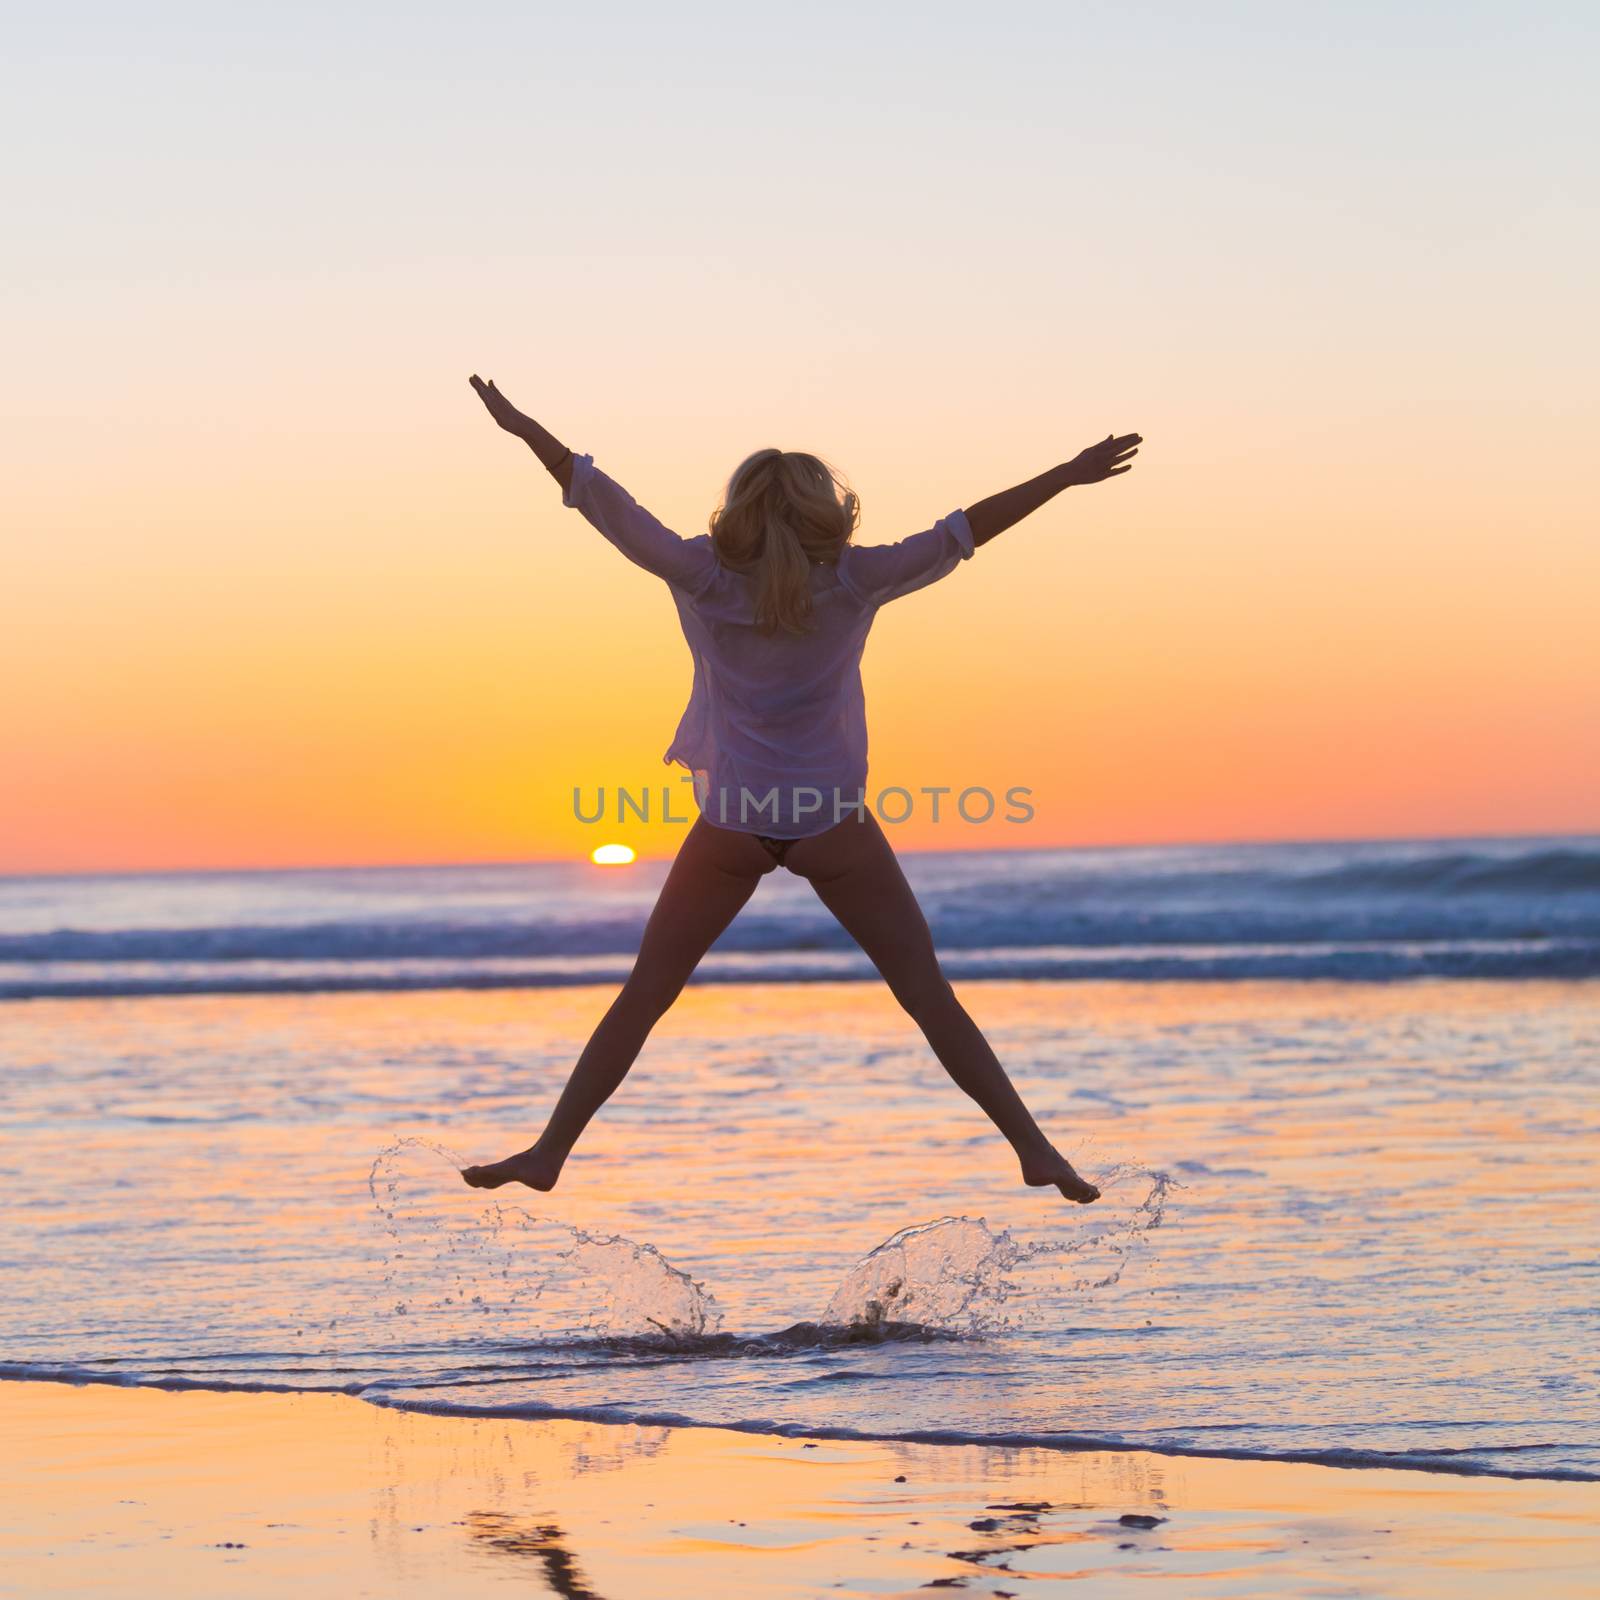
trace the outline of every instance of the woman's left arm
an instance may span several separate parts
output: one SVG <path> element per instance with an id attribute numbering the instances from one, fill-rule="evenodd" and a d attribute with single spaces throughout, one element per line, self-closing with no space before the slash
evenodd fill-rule
<path id="1" fill-rule="evenodd" d="M 498 425 L 503 429 L 524 440 L 555 479 L 565 495 L 571 483 L 573 460 L 572 452 L 532 418 L 521 412 L 499 392 L 493 380 L 486 383 L 474 373 L 469 381 Z"/>
<path id="2" fill-rule="evenodd" d="M 1045 504 L 1067 487 L 1095 483 L 1128 471 L 1143 437 L 1135 433 L 1118 437 L 1111 436 L 1081 452 L 1073 460 L 1057 466 L 1024 483 L 981 500 L 965 509 L 976 545 L 982 545 Z"/>

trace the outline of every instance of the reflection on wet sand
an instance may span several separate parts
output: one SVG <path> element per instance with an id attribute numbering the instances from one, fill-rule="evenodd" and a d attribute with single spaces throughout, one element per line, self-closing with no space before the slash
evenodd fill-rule
<path id="1" fill-rule="evenodd" d="M 537 1561 L 551 1592 L 565 1600 L 602 1600 L 601 1595 L 584 1581 L 574 1557 L 567 1549 L 563 1530 L 557 1524 L 517 1518 L 494 1512 L 479 1511 L 468 1514 L 466 1524 L 469 1535 L 477 1547 L 510 1557 Z"/>
<path id="2" fill-rule="evenodd" d="M 672 1600 L 716 1594 L 808 1600 L 821 1593 L 892 1595 L 942 1588 L 1060 1600 L 1089 1591 L 1102 1600 L 1148 1593 L 1153 1582 L 1189 1600 L 1231 1600 L 1243 1593 L 1362 1593 L 1394 1600 L 1497 1600 L 1515 1586 L 1544 1600 L 1570 1600 L 1589 1592 L 1597 1486 L 1112 1452 L 817 1440 L 721 1431 L 394 1413 L 342 1396 L 183 1393 L 13 1382 L 0 1388 L 0 1423 L 11 1447 L 0 1462 L 6 1580 L 18 1594 L 105 1591 L 182 1597 L 381 1594 L 502 1595 L 509 1578 L 526 1592 L 579 1600 Z"/>

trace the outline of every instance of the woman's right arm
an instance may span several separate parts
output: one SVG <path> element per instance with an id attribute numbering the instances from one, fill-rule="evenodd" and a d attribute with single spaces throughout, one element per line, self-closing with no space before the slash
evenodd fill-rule
<path id="1" fill-rule="evenodd" d="M 499 392 L 493 380 L 486 383 L 474 373 L 469 380 L 493 418 L 501 428 L 524 440 L 559 484 L 565 496 L 571 482 L 573 461 L 572 453 L 536 421 L 522 413 Z"/>
<path id="2" fill-rule="evenodd" d="M 1022 484 L 989 497 L 965 509 L 975 545 L 982 545 L 1029 515 L 1067 487 L 1098 482 L 1131 469 L 1131 459 L 1142 440 L 1138 433 L 1117 437 L 1111 436 L 1081 452 L 1078 456 Z"/>
<path id="3" fill-rule="evenodd" d="M 576 509 L 631 561 L 674 586 L 695 594 L 703 589 L 715 573 L 717 561 L 708 536 L 686 539 L 668 528 L 637 502 L 621 485 L 594 466 L 592 454 L 576 455 L 530 417 L 520 412 L 500 393 L 492 381 L 486 384 L 474 374 L 470 381 L 496 422 L 504 429 L 523 439 L 562 487 L 564 505 Z"/>

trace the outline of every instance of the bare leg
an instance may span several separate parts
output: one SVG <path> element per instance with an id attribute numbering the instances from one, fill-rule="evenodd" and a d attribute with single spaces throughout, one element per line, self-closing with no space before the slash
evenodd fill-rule
<path id="1" fill-rule="evenodd" d="M 497 1163 L 463 1169 L 467 1184 L 490 1189 L 515 1180 L 544 1191 L 554 1187 L 565 1159 L 591 1119 L 623 1081 L 657 1020 L 668 1010 L 708 948 L 748 901 L 762 875 L 774 869 L 773 857 L 751 836 L 715 826 L 701 818 L 695 822 L 679 851 L 649 919 L 632 972 L 580 1056 L 541 1137 L 530 1148 Z"/>
<path id="2" fill-rule="evenodd" d="M 877 820 L 868 812 L 791 847 L 785 865 L 810 881 L 818 896 L 871 959 L 904 1009 L 917 1023 L 952 1080 L 983 1109 L 1012 1146 L 1021 1163 L 1023 1182 L 1033 1186 L 1055 1185 L 1065 1197 L 1086 1204 L 1100 1197 L 1098 1188 L 1082 1179 L 1042 1133 L 982 1034 L 960 1002 L 940 968 L 927 922 Z"/>

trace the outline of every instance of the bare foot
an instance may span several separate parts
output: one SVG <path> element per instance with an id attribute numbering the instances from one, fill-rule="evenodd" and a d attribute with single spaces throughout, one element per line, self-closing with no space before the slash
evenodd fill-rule
<path id="1" fill-rule="evenodd" d="M 462 1170 L 462 1177 L 469 1186 L 487 1189 L 494 1189 L 511 1182 L 520 1182 L 541 1192 L 554 1189 L 564 1161 L 543 1154 L 535 1147 L 495 1163 L 468 1167 Z"/>
<path id="2" fill-rule="evenodd" d="M 1030 1186 L 1056 1186 L 1065 1198 L 1081 1204 L 1088 1204 L 1099 1198 L 1101 1193 L 1099 1188 L 1081 1177 L 1066 1159 L 1052 1149 L 1040 1158 L 1023 1160 L 1022 1173 L 1024 1183 Z"/>

